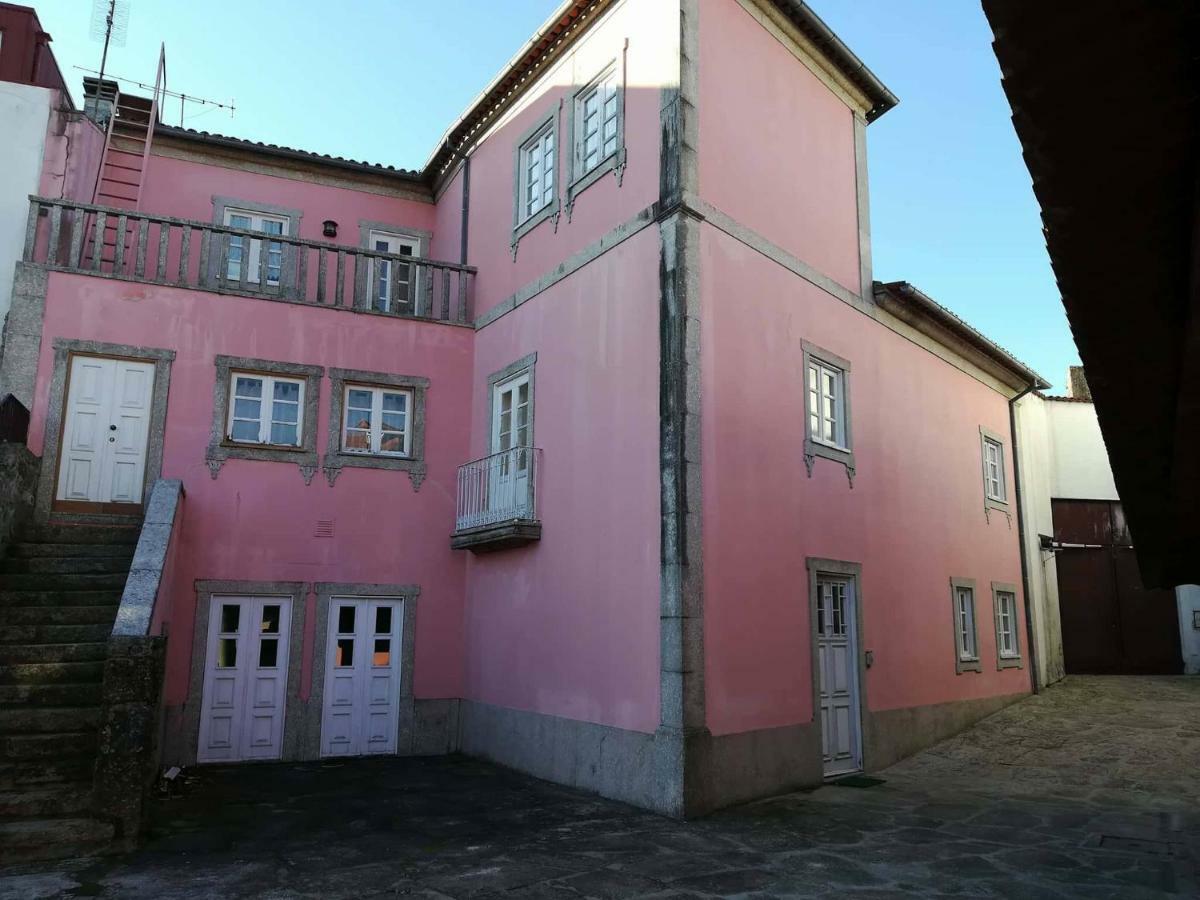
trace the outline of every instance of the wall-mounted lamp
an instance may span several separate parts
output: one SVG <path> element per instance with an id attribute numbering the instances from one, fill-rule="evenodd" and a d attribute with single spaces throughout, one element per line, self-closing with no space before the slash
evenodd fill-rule
<path id="1" fill-rule="evenodd" d="M 323 223 L 323 235 L 326 237 L 333 238 L 337 236 L 338 223 L 333 220 L 325 220 Z"/>

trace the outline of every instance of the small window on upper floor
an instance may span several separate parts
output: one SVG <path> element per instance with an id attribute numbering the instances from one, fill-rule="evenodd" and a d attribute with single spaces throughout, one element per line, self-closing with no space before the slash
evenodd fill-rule
<path id="1" fill-rule="evenodd" d="M 302 443 L 305 380 L 236 371 L 231 373 L 229 413 L 226 435 L 231 442 L 281 447 L 299 447 Z"/>
<path id="2" fill-rule="evenodd" d="M 814 357 L 809 361 L 807 373 L 809 400 L 809 433 L 813 440 L 839 449 L 848 449 L 845 396 L 846 392 L 846 374 L 844 370 Z"/>
<path id="3" fill-rule="evenodd" d="M 556 153 L 554 120 L 552 119 L 542 125 L 540 129 L 520 146 L 518 166 L 518 226 L 551 205 L 555 197 Z"/>
<path id="4" fill-rule="evenodd" d="M 618 151 L 620 144 L 621 112 L 619 98 L 619 84 L 617 67 L 613 64 L 586 87 L 575 95 L 574 121 L 575 125 L 574 144 L 576 165 L 574 169 L 575 178 L 582 178 Z"/>
<path id="5" fill-rule="evenodd" d="M 248 254 L 245 244 L 247 239 L 239 235 L 229 237 L 228 253 L 225 276 L 227 280 L 240 282 L 243 276 L 242 267 L 246 264 L 245 281 L 256 285 L 260 284 L 264 261 L 262 257 L 264 241 L 249 239 Z M 227 207 L 224 211 L 224 225 L 240 230 L 259 232 L 269 235 L 288 235 L 288 222 L 286 217 Z M 266 243 L 265 271 L 268 286 L 277 286 L 280 282 L 283 260 L 282 243 L 272 241 Z"/>
<path id="6" fill-rule="evenodd" d="M 1000 435 L 980 426 L 982 474 L 984 491 L 985 511 L 992 508 L 1008 513 L 1007 487 L 1005 470 L 1004 441 Z"/>
<path id="7" fill-rule="evenodd" d="M 855 470 L 853 447 L 850 396 L 850 362 L 809 342 L 802 342 L 804 382 L 803 392 L 806 420 L 804 451 L 806 465 L 811 476 L 815 458 L 820 457 L 843 463 L 852 487 Z"/>

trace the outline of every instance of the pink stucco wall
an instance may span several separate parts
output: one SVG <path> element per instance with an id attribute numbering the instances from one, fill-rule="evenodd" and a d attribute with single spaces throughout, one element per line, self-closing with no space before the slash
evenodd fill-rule
<path id="1" fill-rule="evenodd" d="M 865 645 L 876 657 L 865 684 L 866 705 L 873 711 L 1027 691 L 1026 670 L 997 670 L 990 581 L 1021 584 L 1017 528 L 1001 514 L 984 515 L 979 426 L 1008 435 L 1007 402 L 1003 395 L 706 224 L 701 239 L 703 520 L 707 715 L 711 731 L 721 734 L 809 721 L 813 715 L 806 556 L 861 562 Z M 857 473 L 851 490 L 843 466 L 818 457 L 811 479 L 803 465 L 804 407 L 803 339 L 849 360 L 853 439 Z M 949 578 L 974 578 L 982 672 L 956 675 Z"/>
<path id="2" fill-rule="evenodd" d="M 643 731 L 653 731 L 658 723 L 659 516 L 657 350 L 657 230 L 649 228 L 477 334 L 472 449 L 475 456 L 486 453 L 488 410 L 485 386 L 490 373 L 536 351 L 534 442 L 542 451 L 539 505 L 543 528 L 541 541 L 527 548 L 472 558 L 469 566 L 466 623 L 466 696 L 484 702 Z"/>
<path id="3" fill-rule="evenodd" d="M 91 203 L 103 151 L 105 134 L 81 113 L 65 111 L 61 98 L 56 98 L 49 117 L 39 190 L 40 196 Z"/>
<path id="4" fill-rule="evenodd" d="M 701 198 L 853 292 L 859 291 L 857 200 L 852 111 L 793 54 L 734 0 L 700 3 L 699 56 L 699 190 Z"/>
<path id="5" fill-rule="evenodd" d="M 299 178 L 288 178 L 152 154 L 144 181 L 141 208 L 152 213 L 207 222 L 213 221 L 213 196 L 233 197 L 250 205 L 267 204 L 301 210 L 302 215 L 298 237 L 359 247 L 359 221 L 363 220 L 428 231 L 433 230 L 435 213 L 432 203 L 363 190 L 354 190 L 340 184 L 319 183 Z M 330 218 L 339 224 L 338 237 L 331 239 L 322 236 L 322 222 Z"/>
<path id="6" fill-rule="evenodd" d="M 462 619 L 465 560 L 448 548 L 455 515 L 456 467 L 467 457 L 473 334 L 469 329 L 241 298 L 51 273 L 30 433 L 30 448 L 40 455 L 53 359 L 52 339 L 62 337 L 177 350 L 170 384 L 162 475 L 182 479 L 187 493 L 183 525 L 187 539 L 178 551 L 176 588 L 166 619 L 170 635 L 165 701 L 176 704 L 186 697 L 195 603 L 193 579 L 419 584 L 414 690 L 416 697 L 456 697 L 462 694 Z M 204 462 L 213 410 L 214 357 L 219 354 L 429 377 L 426 417 L 427 480 L 415 493 L 405 472 L 346 468 L 331 488 L 320 471 L 306 488 L 296 464 L 229 459 L 213 481 Z M 328 379 L 322 379 L 316 447 L 324 455 L 330 398 Z M 302 694 L 308 696 L 315 615 L 309 597 Z M 333 539 L 314 537 L 317 520 L 334 521 Z"/>
<path id="7" fill-rule="evenodd" d="M 471 262 L 480 269 L 475 292 L 477 314 L 488 310 L 637 214 L 657 199 L 659 172 L 660 88 L 669 59 L 664 33 L 669 24 L 669 0 L 642 0 L 618 4 L 533 86 L 517 106 L 472 154 L 469 237 Z M 511 254 L 514 196 L 514 155 L 519 139 L 549 111 L 558 108 L 560 151 L 557 155 L 560 198 L 565 202 L 566 154 L 570 152 L 569 108 L 574 91 L 589 82 L 614 60 L 620 69 L 623 59 L 626 73 L 625 128 L 627 163 L 620 182 L 611 172 L 579 194 L 569 221 L 564 207 L 556 229 L 553 221 L 545 221 L 521 239 L 515 261 Z M 457 207 L 459 194 L 442 198 Z"/>

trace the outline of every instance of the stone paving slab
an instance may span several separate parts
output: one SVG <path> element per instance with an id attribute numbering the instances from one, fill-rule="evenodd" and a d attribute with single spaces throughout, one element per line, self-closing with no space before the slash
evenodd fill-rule
<path id="1" fill-rule="evenodd" d="M 462 757 L 243 766 L 194 770 L 183 797 L 153 803 L 151 840 L 134 855 L 0 871 L 0 898 L 394 898 L 552 898 L 873 898 L 956 897 L 1115 900 L 1200 896 L 1200 680 L 1074 677 L 885 772 L 874 787 L 827 786 L 747 805 L 692 822 L 674 821 Z"/>

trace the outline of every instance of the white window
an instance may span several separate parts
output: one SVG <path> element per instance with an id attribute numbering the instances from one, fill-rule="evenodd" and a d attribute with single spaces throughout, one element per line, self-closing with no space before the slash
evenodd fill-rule
<path id="1" fill-rule="evenodd" d="M 1001 442 L 991 437 L 986 436 L 982 439 L 984 476 L 986 496 L 990 500 L 1002 503 L 1006 501 L 1006 489 L 1004 473 L 1003 446 Z"/>
<path id="2" fill-rule="evenodd" d="M 416 266 L 401 261 L 376 259 L 371 269 L 371 279 L 370 296 L 373 309 L 383 312 L 409 312 L 415 299 L 418 283 Z M 420 256 L 418 239 L 410 236 L 375 231 L 369 233 L 369 248 L 374 251 L 398 256 L 415 257 Z"/>
<path id="3" fill-rule="evenodd" d="M 247 265 L 245 276 L 248 283 L 259 284 L 262 264 L 262 241 L 249 239 L 249 253 L 245 245 L 246 239 L 240 236 L 230 236 L 226 269 L 226 279 L 241 282 L 243 264 Z M 288 222 L 286 218 L 246 210 L 226 209 L 224 215 L 224 224 L 235 229 L 259 232 L 270 235 L 288 235 Z M 266 265 L 267 285 L 272 286 L 279 285 L 282 271 L 282 243 L 271 241 L 266 243 L 267 251 Z"/>
<path id="4" fill-rule="evenodd" d="M 813 358 L 808 363 L 809 421 L 810 437 L 815 441 L 841 449 L 848 449 L 846 426 L 846 405 L 845 401 L 846 383 L 845 372 L 821 360 Z"/>
<path id="5" fill-rule="evenodd" d="M 523 222 L 551 204 L 555 195 L 555 180 L 556 166 L 554 121 L 552 120 L 521 147 L 519 153 L 518 191 L 519 203 L 518 223 Z"/>
<path id="6" fill-rule="evenodd" d="M 342 447 L 343 452 L 397 456 L 409 456 L 411 452 L 411 413 L 413 406 L 413 395 L 411 391 L 347 384 L 345 395 Z"/>
<path id="7" fill-rule="evenodd" d="M 576 163 L 574 177 L 579 178 L 596 168 L 618 150 L 620 127 L 620 108 L 617 70 L 615 65 L 575 96 L 574 120 L 575 126 L 574 142 Z"/>
<path id="8" fill-rule="evenodd" d="M 304 384 L 303 380 L 252 373 L 232 372 L 231 376 L 229 413 L 227 436 L 232 442 L 290 447 L 300 447 L 302 440 L 302 411 L 304 400 Z"/>
<path id="9" fill-rule="evenodd" d="M 972 588 L 959 586 L 955 589 L 956 597 L 956 621 L 958 641 L 958 652 L 960 661 L 973 661 L 978 659 L 976 639 L 974 593 Z"/>
<path id="10" fill-rule="evenodd" d="M 997 641 L 997 650 L 1001 659 L 1012 659 L 1019 656 L 1019 650 L 1016 620 L 1016 604 L 1015 593 L 1008 591 L 995 591 Z"/>

